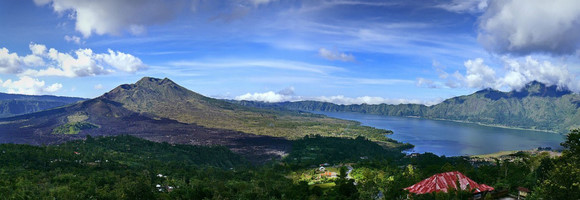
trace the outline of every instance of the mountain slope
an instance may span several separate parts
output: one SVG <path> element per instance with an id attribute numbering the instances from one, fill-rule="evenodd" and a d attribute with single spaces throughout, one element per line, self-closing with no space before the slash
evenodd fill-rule
<path id="1" fill-rule="evenodd" d="M 170 80 L 146 77 L 133 84 L 124 84 L 99 97 L 121 103 L 125 108 L 138 113 L 170 119 L 183 123 L 200 125 L 205 127 L 226 129 L 261 135 L 267 135 L 295 139 L 311 134 L 317 134 L 331 136 L 342 136 L 355 137 L 361 135 L 374 140 L 386 141 L 384 135 L 391 132 L 364 126 L 360 126 L 358 122 L 335 119 L 313 114 L 293 111 L 276 111 L 252 108 L 239 105 L 224 101 L 206 97 L 186 89 Z"/>
<path id="2" fill-rule="evenodd" d="M 0 143 L 11 143 L 39 145 L 44 144 L 57 144 L 72 140 L 83 139 L 88 135 L 96 136 L 131 135 L 157 142 L 168 142 L 174 144 L 185 144 L 211 146 L 217 145 L 225 146 L 238 153 L 247 156 L 249 160 L 256 162 L 262 162 L 282 155 L 290 149 L 290 142 L 282 138 L 277 138 L 266 136 L 259 136 L 231 130 L 207 128 L 193 124 L 186 124 L 173 120 L 135 112 L 123 107 L 122 103 L 116 102 L 102 97 L 67 106 L 35 113 L 0 119 Z M 81 130 L 75 134 L 55 134 L 55 129 L 75 123 L 84 123 L 93 125 L 97 128 Z"/>
<path id="3" fill-rule="evenodd" d="M 483 123 L 489 125 L 497 125 L 529 129 L 553 131 L 561 133 L 566 133 L 570 129 L 580 126 L 580 96 L 567 90 L 560 90 L 555 86 L 546 87 L 544 84 L 537 82 L 531 82 L 519 91 L 504 92 L 488 89 L 479 91 L 471 95 L 456 97 L 430 107 L 428 114 L 424 117 Z"/>
<path id="4" fill-rule="evenodd" d="M 365 104 L 359 105 L 340 105 L 324 102 L 309 101 L 276 103 L 272 104 L 257 102 L 242 101 L 237 103 L 243 105 L 263 108 L 314 111 L 347 112 L 355 112 L 393 116 L 407 116 L 470 122 L 498 126 L 549 131 L 565 134 L 569 129 L 580 127 L 580 96 L 565 89 L 559 89 L 555 86 L 547 86 L 542 83 L 535 81 L 530 83 L 518 91 L 503 92 L 491 89 L 480 90 L 470 95 L 460 96 L 448 99 L 438 104 L 431 106 L 412 104 L 388 105 L 389 104 L 369 105 Z"/>
<path id="5" fill-rule="evenodd" d="M 273 111 L 246 107 L 206 97 L 186 89 L 167 79 L 158 79 L 146 77 L 134 84 L 122 85 L 99 97 L 74 104 L 44 111 L 0 119 L 0 143 L 49 144 L 56 144 L 71 140 L 84 138 L 86 135 L 101 136 L 128 134 L 159 142 L 200 145 L 220 145 L 225 146 L 238 153 L 249 155 L 252 159 L 263 160 L 285 154 L 290 149 L 290 143 L 287 139 L 301 138 L 310 134 L 318 134 L 327 136 L 350 137 L 364 136 L 391 147 L 408 147 L 385 137 L 390 131 L 361 126 L 358 122 L 335 119 L 308 113 L 293 111 Z"/>
<path id="6" fill-rule="evenodd" d="M 78 102 L 86 99 L 81 98 L 69 97 L 65 97 L 45 95 L 26 95 L 14 94 L 0 93 L 0 118 L 30 113 L 66 105 Z"/>

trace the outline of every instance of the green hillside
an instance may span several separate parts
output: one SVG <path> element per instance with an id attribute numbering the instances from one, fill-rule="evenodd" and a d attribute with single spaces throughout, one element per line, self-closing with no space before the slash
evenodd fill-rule
<path id="1" fill-rule="evenodd" d="M 300 138 L 306 135 L 315 134 L 326 136 L 351 137 L 363 136 L 376 141 L 389 141 L 384 135 L 393 132 L 365 126 L 361 126 L 359 122 L 336 119 L 309 113 L 294 111 L 276 111 L 247 107 L 220 100 L 206 97 L 185 88 L 166 78 L 160 79 L 146 77 L 133 84 L 126 84 L 118 87 L 100 97 L 116 102 L 122 103 L 123 107 L 136 112 L 148 115 L 176 120 L 183 123 L 192 123 L 206 127 L 232 130 L 261 135 L 265 135 L 295 139 Z"/>
<path id="2" fill-rule="evenodd" d="M 580 96 L 564 89 L 559 89 L 555 86 L 549 86 L 535 81 L 528 84 L 519 91 L 503 92 L 491 89 L 482 90 L 469 95 L 451 98 L 432 106 L 428 106 L 416 104 L 408 104 L 390 105 L 386 104 L 372 105 L 340 105 L 324 102 L 309 101 L 274 103 L 250 102 L 246 101 L 236 102 L 242 105 L 279 110 L 287 109 L 309 111 L 344 112 L 354 112 L 393 116 L 418 117 L 433 119 L 439 119 L 478 123 L 487 125 L 547 131 L 565 134 L 571 129 L 580 127 Z"/>

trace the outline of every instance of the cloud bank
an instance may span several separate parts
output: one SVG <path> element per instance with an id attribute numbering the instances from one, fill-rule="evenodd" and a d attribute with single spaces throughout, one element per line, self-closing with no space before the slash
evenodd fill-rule
<path id="1" fill-rule="evenodd" d="M 270 91 L 262 93 L 248 93 L 235 97 L 234 100 L 239 100 L 267 102 L 269 103 L 284 102 L 306 101 L 308 100 L 326 102 L 342 105 L 363 104 L 369 104 L 373 105 L 380 104 L 410 104 L 408 103 L 416 104 L 420 104 L 431 105 L 441 102 L 439 101 L 422 101 L 418 100 L 398 99 L 392 99 L 380 97 L 365 96 L 359 97 L 347 97 L 342 95 L 330 96 L 306 97 L 298 96 L 294 95 L 294 89 L 295 88 L 291 87 L 277 92 Z"/>
<path id="2" fill-rule="evenodd" d="M 36 77 L 43 76 L 52 76 L 75 77 L 93 76 L 113 73 L 116 70 L 131 73 L 147 68 L 147 66 L 138 58 L 132 55 L 117 51 L 108 50 L 108 53 L 95 53 L 90 49 L 79 49 L 71 53 L 63 53 L 53 48 L 48 49 L 45 45 L 32 43 L 28 46 L 32 53 L 24 56 L 20 56 L 15 53 L 10 53 L 8 49 L 4 48 L 0 48 L 0 73 L 7 74 L 13 74 Z"/>
<path id="3" fill-rule="evenodd" d="M 0 80 L 0 86 L 6 89 L 7 92 L 10 93 L 24 94 L 33 95 L 49 93 L 54 93 L 62 88 L 62 84 L 56 83 L 50 85 L 46 85 L 46 83 L 37 79 L 26 76 L 23 76 L 16 80 L 7 79 L 6 81 Z"/>
<path id="4" fill-rule="evenodd" d="M 567 88 L 576 92 L 580 92 L 580 85 L 574 74 L 569 71 L 567 65 L 558 65 L 546 60 L 542 61 L 529 56 L 521 58 L 515 58 L 503 57 L 502 62 L 505 67 L 501 70 L 496 70 L 485 64 L 483 58 L 478 58 L 464 62 L 465 72 L 463 73 L 457 71 L 445 79 L 447 81 L 446 86 L 452 88 L 460 87 L 481 89 L 486 88 L 492 88 L 500 90 L 518 90 L 522 88 L 528 83 L 535 80 L 550 85 L 555 85 L 561 88 Z M 434 83 L 419 79 L 417 85 L 423 86 Z"/>
<path id="5" fill-rule="evenodd" d="M 486 49 L 492 52 L 502 54 L 527 55 L 533 53 L 543 53 L 555 55 L 568 55 L 573 54 L 578 50 L 580 43 L 580 1 L 574 0 L 554 0 L 550 1 L 540 0 L 491 0 L 486 11 L 480 18 L 478 40 Z"/>

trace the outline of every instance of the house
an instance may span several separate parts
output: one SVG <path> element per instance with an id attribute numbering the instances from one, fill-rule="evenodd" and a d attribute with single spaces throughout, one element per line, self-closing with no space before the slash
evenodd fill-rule
<path id="1" fill-rule="evenodd" d="M 419 194 L 423 194 L 437 192 L 448 192 L 449 189 L 462 190 L 466 190 L 471 191 L 475 194 L 479 194 L 478 196 L 485 196 L 480 194 L 494 190 L 494 188 L 490 186 L 483 184 L 479 184 L 457 171 L 448 172 L 436 174 L 426 179 L 404 189 L 409 191 L 411 193 Z M 459 186 L 455 184 L 459 182 Z"/>
<path id="2" fill-rule="evenodd" d="M 530 192 L 531 191 L 527 188 L 522 187 L 518 187 L 518 199 L 525 199 L 528 195 Z"/>
<path id="3" fill-rule="evenodd" d="M 318 170 L 322 172 L 323 172 L 327 169 L 324 168 L 326 167 L 320 166 Z"/>
<path id="4" fill-rule="evenodd" d="M 413 153 L 406 155 L 406 157 L 415 158 L 413 157 L 417 157 L 421 154 L 419 153 Z"/>
<path id="5" fill-rule="evenodd" d="M 332 172 L 328 171 L 320 174 L 320 178 L 324 177 L 331 178 L 337 178 L 337 174 L 336 172 Z"/>

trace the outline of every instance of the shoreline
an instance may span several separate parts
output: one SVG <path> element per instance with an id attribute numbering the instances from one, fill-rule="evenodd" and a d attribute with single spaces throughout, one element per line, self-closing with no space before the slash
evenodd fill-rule
<path id="1" fill-rule="evenodd" d="M 559 135 L 565 135 L 560 133 L 556 131 L 537 129 L 533 129 L 517 127 L 513 127 L 502 125 L 485 124 L 480 122 L 474 122 L 459 120 L 442 119 L 438 118 L 425 118 L 412 116 L 411 118 L 427 119 L 431 120 L 446 121 L 461 123 L 470 124 L 475 124 L 477 125 L 491 127 L 508 129 L 519 130 L 531 131 L 540 132 L 551 133 Z"/>
<path id="2" fill-rule="evenodd" d="M 520 152 L 524 152 L 532 154 L 539 154 L 545 152 L 549 153 L 551 157 L 557 156 L 561 156 L 561 152 L 553 150 L 546 150 L 531 149 L 527 150 L 514 150 L 500 151 L 492 153 L 487 154 L 473 155 L 467 157 L 474 158 L 479 158 L 483 159 L 488 158 L 499 158 L 505 156 L 506 156 Z"/>
<path id="3" fill-rule="evenodd" d="M 461 120 L 457 120 L 438 118 L 429 118 L 418 116 L 398 116 L 379 114 L 368 113 L 354 112 L 348 112 L 338 111 L 340 112 L 333 112 L 335 113 L 347 113 L 368 114 L 382 116 L 401 117 L 417 119 L 424 119 L 431 120 L 444 121 L 461 123 L 468 124 L 474 124 L 482 126 L 500 128 L 518 130 L 541 132 L 549 133 L 566 136 L 564 135 L 566 134 L 562 134 L 556 131 L 539 129 L 532 129 L 528 128 L 514 127 L 502 125 L 487 124 L 479 122 L 474 122 Z M 334 111 L 310 111 L 306 110 L 304 111 L 311 112 L 332 112 Z M 314 113 L 317 114 L 322 114 L 320 113 Z M 356 120 L 352 120 L 350 121 L 354 121 Z"/>

